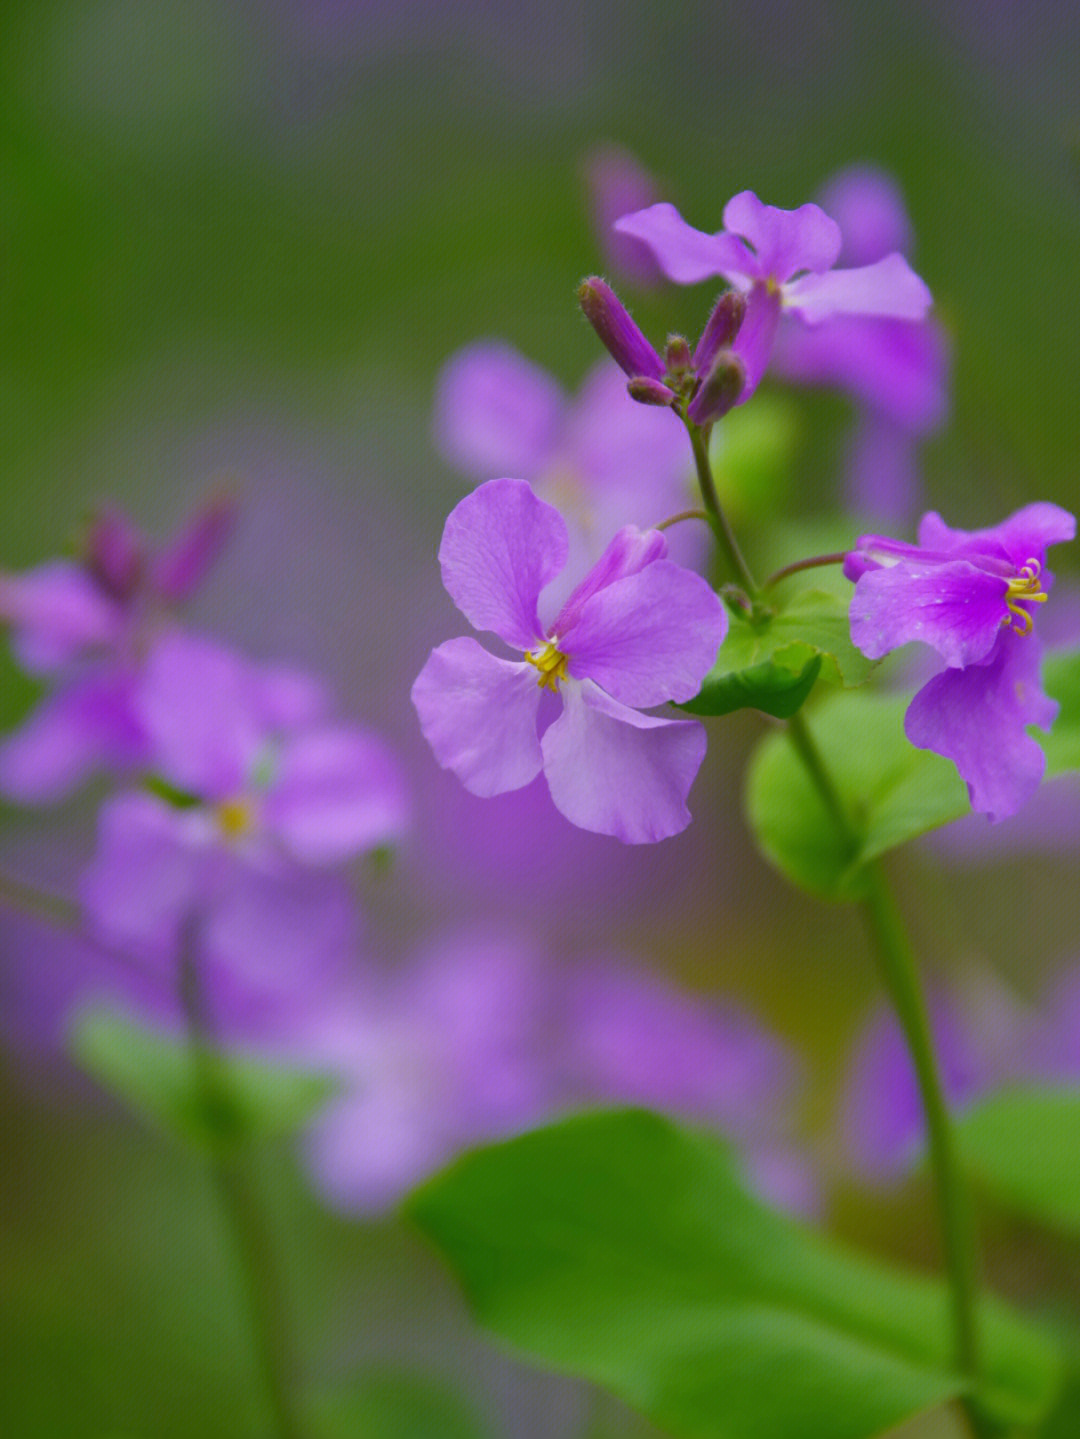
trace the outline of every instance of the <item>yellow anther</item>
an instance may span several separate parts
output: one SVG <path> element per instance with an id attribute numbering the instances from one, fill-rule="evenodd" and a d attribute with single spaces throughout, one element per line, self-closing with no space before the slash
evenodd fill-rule
<path id="1" fill-rule="evenodd" d="M 254 818 L 250 802 L 243 798 L 234 798 L 218 802 L 214 807 L 214 815 L 221 832 L 228 838 L 239 838 L 252 830 Z"/>
<path id="2" fill-rule="evenodd" d="M 1019 634 L 1025 636 L 1031 633 L 1033 626 L 1032 616 L 1017 603 L 1020 599 L 1027 603 L 1044 604 L 1049 596 L 1041 588 L 1041 565 L 1037 559 L 1029 559 L 1014 578 L 1009 580 L 1005 598 L 1010 615 L 1003 620 L 1004 625 L 1012 624 Z"/>
<path id="3" fill-rule="evenodd" d="M 567 668 L 567 657 L 549 641 L 539 652 L 525 652 L 525 659 L 539 671 L 538 687 L 548 688 L 556 693 L 560 681 L 568 679 Z"/>

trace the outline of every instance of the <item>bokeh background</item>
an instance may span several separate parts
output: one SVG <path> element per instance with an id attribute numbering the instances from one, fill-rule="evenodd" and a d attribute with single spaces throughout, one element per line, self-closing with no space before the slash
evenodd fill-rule
<path id="1" fill-rule="evenodd" d="M 617 143 L 635 155 L 693 224 L 716 229 L 724 200 L 742 187 L 784 207 L 803 203 L 840 166 L 868 160 L 898 177 L 918 236 L 914 264 L 930 285 L 955 349 L 952 417 L 923 450 L 925 493 L 953 524 L 988 525 L 1031 498 L 1080 504 L 1077 338 L 1080 333 L 1080 10 L 1068 3 L 675 3 L 440 4 L 431 0 L 81 0 L 9 0 L 0 34 L 2 179 L 0 281 L 0 565 L 16 570 L 57 552 L 95 502 L 118 500 L 152 533 L 164 533 L 215 486 L 241 496 L 238 538 L 197 602 L 196 621 L 260 657 L 287 658 L 332 675 L 344 712 L 389 734 L 407 761 L 417 795 L 415 836 L 368 894 L 369 931 L 389 962 L 447 923 L 505 922 L 538 937 L 562 966 L 601 949 L 626 954 L 697 992 L 730 996 L 769 1022 L 806 1060 L 802 1138 L 824 1174 L 823 1219 L 840 1233 L 916 1262 L 934 1262 L 920 1181 L 873 1197 L 835 1173 L 835 1124 L 853 1040 L 874 998 L 872 968 L 853 917 L 792 894 L 756 854 L 738 812 L 742 766 L 761 725 L 747 714 L 716 723 L 687 833 L 653 850 L 574 832 L 546 807 L 472 800 L 430 760 L 406 696 L 430 646 L 459 630 L 433 561 L 443 518 L 464 484 L 433 446 L 429 416 L 438 369 L 459 346 L 500 335 L 573 387 L 597 358 L 597 342 L 573 305 L 576 281 L 605 264 L 584 176 L 598 146 Z M 20 1007 L 34 930 L 9 924 L 0 934 L 6 953 L 0 1228 L 0 1413 L 10 1434 L 115 1438 L 258 1433 L 242 1307 L 213 1196 L 193 1159 L 130 1119 L 27 1040 Z M 267 1156 L 265 1179 L 287 1263 L 306 1370 L 328 1383 L 364 1363 L 463 1391 L 496 1439 L 581 1435 L 589 1400 L 575 1384 L 536 1375 L 474 1337 L 439 1266 L 399 1222 L 353 1223 L 327 1213 L 285 1148 Z M 994 841 L 925 849 L 896 868 L 927 968 L 1039 1002 L 1080 957 L 1075 789 Z M 809 523 L 832 508 L 851 409 L 834 395 L 789 398 L 798 440 L 774 506 L 778 523 Z M 56 815 L 0 810 L 0 855 L 23 876 L 62 887 L 91 844 L 92 799 Z M 700 326 L 711 291 L 626 288 L 649 333 Z M 1047 1278 L 1036 1241 L 998 1230 L 997 1281 L 1017 1294 Z M 13 724 L 31 693 L 4 659 L 0 722 Z M 595 1432 L 646 1433 L 612 1410 Z"/>

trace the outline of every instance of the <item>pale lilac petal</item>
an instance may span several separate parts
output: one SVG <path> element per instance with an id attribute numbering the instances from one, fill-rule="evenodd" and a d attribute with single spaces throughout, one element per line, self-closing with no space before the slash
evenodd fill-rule
<path id="1" fill-rule="evenodd" d="M 856 268 L 802 276 L 785 284 L 783 290 L 785 307 L 811 325 L 839 315 L 858 315 L 916 321 L 924 320 L 933 300 L 924 281 L 914 273 L 903 256 L 893 253 L 871 265 Z"/>
<path id="2" fill-rule="evenodd" d="M 850 608 L 852 642 L 869 658 L 878 659 L 901 645 L 917 640 L 932 646 L 950 666 L 967 666 L 983 658 L 992 648 L 1009 613 L 1005 600 L 1007 580 L 959 560 L 923 565 L 910 560 L 864 573 L 857 583 Z"/>
<path id="3" fill-rule="evenodd" d="M 573 824 L 588 830 L 612 835 L 626 843 L 651 843 L 681 832 L 692 819 L 685 800 L 705 754 L 706 732 L 696 723 L 652 718 L 617 703 L 589 681 L 563 685 L 564 714 L 546 730 L 542 743 L 545 776 L 555 805 Z"/>
<path id="4" fill-rule="evenodd" d="M 485 798 L 524 787 L 540 772 L 542 758 L 536 727 L 540 696 L 536 670 L 529 665 L 495 658 L 468 636 L 439 645 L 432 653 L 413 686 L 412 697 L 423 732 L 441 767 L 452 770 L 470 792 Z"/>
<path id="5" fill-rule="evenodd" d="M 116 602 L 103 593 L 96 581 L 81 567 L 65 560 L 50 561 L 22 574 L 0 574 L 0 622 L 12 628 L 12 647 L 21 665 L 30 672 L 48 674 L 64 666 L 91 649 L 110 650 L 120 642 L 124 629 L 124 612 Z"/>
<path id="6" fill-rule="evenodd" d="M 1045 752 L 1025 731 L 1030 724 L 1049 729 L 1059 706 L 1042 691 L 1039 673 L 1040 648 L 1036 635 L 1022 636 L 1010 629 L 1001 631 L 996 648 L 986 663 L 942 671 L 916 694 L 905 716 L 905 731 L 912 744 L 951 758 L 967 785 L 972 808 L 996 821 L 1015 813 L 1035 793 L 1045 768 Z"/>
<path id="7" fill-rule="evenodd" d="M 835 220 L 842 233 L 843 241 L 839 258 L 845 266 L 863 266 L 874 262 L 891 252 L 909 253 L 914 238 L 902 193 L 896 181 L 889 173 L 871 166 L 857 165 L 838 172 L 825 186 L 818 197 L 823 210 Z"/>
<path id="8" fill-rule="evenodd" d="M 239 792 L 248 782 L 266 736 L 257 696 L 261 695 L 251 667 L 238 656 L 211 641 L 178 632 L 167 636 L 152 650 L 145 667 L 138 695 L 138 713 L 153 746 L 153 766 L 161 775 L 180 788 L 206 799 L 224 798 Z"/>
<path id="9" fill-rule="evenodd" d="M 645 567 L 666 556 L 667 548 L 664 533 L 654 530 L 642 531 L 631 525 L 626 525 L 614 536 L 601 557 L 585 577 L 572 592 L 549 630 L 559 636 L 564 635 L 578 623 L 584 606 L 596 593 L 618 580 L 637 573 Z"/>
<path id="10" fill-rule="evenodd" d="M 537 614 L 537 601 L 542 588 L 558 575 L 566 563 L 569 544 L 566 525 L 556 509 L 539 500 L 525 481 L 510 478 L 490 480 L 468 495 L 449 513 L 439 551 L 444 587 L 475 629 L 492 631 L 514 648 L 523 651 L 534 647 L 543 634 Z"/>
<path id="11" fill-rule="evenodd" d="M 403 779 L 394 756 L 380 740 L 354 728 L 315 729 L 285 742 L 276 758 L 271 783 L 261 806 L 261 820 L 301 863 L 315 865 L 331 863 L 400 839 L 407 821 L 408 803 Z"/>
<path id="12" fill-rule="evenodd" d="M 127 772 L 147 758 L 147 739 L 135 716 L 131 683 L 128 676 L 112 670 L 90 672 L 46 696 L 17 730 L 0 740 L 0 793 L 19 803 L 51 803 L 64 798 L 97 772 Z"/>
<path id="13" fill-rule="evenodd" d="M 250 695 L 259 726 L 272 735 L 284 734 L 317 724 L 327 716 L 330 705 L 326 685 L 314 676 L 286 665 L 259 665 L 250 667 Z"/>
<path id="14" fill-rule="evenodd" d="M 636 284 L 650 286 L 660 281 L 661 273 L 648 247 L 634 237 L 612 231 L 613 224 L 619 217 L 650 205 L 654 201 L 657 187 L 653 178 L 628 151 L 616 145 L 606 145 L 593 151 L 586 159 L 583 169 L 588 190 L 594 229 L 610 266 Z"/>
<path id="15" fill-rule="evenodd" d="M 689 225 L 672 205 L 664 202 L 622 217 L 613 225 L 616 232 L 639 239 L 647 245 L 668 277 L 677 283 L 694 283 L 712 276 L 724 276 L 741 287 L 759 275 L 756 258 L 735 236 L 700 232 Z"/>
<path id="16" fill-rule="evenodd" d="M 839 226 L 815 204 L 807 203 L 791 211 L 763 204 L 752 191 L 742 191 L 727 202 L 723 216 L 725 231 L 743 237 L 752 245 L 756 255 L 755 276 L 783 283 L 799 271 L 823 272 L 834 265 L 840 252 L 842 240 Z"/>
<path id="17" fill-rule="evenodd" d="M 865 412 L 858 420 L 847 444 L 845 469 L 849 502 L 855 513 L 873 518 L 876 522 L 906 527 L 920 507 L 923 490 L 917 440 L 909 429 L 873 412 Z"/>
<path id="18" fill-rule="evenodd" d="M 559 637 L 568 657 L 568 673 L 574 678 L 589 678 L 622 704 L 638 707 L 690 700 L 698 693 L 727 630 L 727 615 L 722 601 L 701 577 L 666 560 L 659 560 L 597 592 L 585 604 L 575 625 Z"/>
<path id="19" fill-rule="evenodd" d="M 1057 505 L 1047 502 L 1034 502 L 1015 512 L 999 525 L 975 531 L 966 531 L 947 526 L 938 514 L 932 512 L 923 517 L 918 534 L 920 544 L 947 552 L 987 553 L 1004 556 L 1017 570 L 1031 559 L 1041 559 L 1049 545 L 1070 541 L 1076 536 L 1076 521 L 1074 516 Z"/>
<path id="20" fill-rule="evenodd" d="M 558 435 L 566 405 L 565 395 L 555 379 L 505 343 L 484 340 L 465 348 L 452 357 L 440 373 L 434 401 L 433 436 L 437 447 L 451 463 L 475 479 L 485 480 L 499 474 L 516 475 L 531 481 L 538 477 L 550 460 Z"/>
<path id="21" fill-rule="evenodd" d="M 203 503 L 181 530 L 157 555 L 151 568 L 150 581 L 152 588 L 167 602 L 180 603 L 191 597 L 235 533 L 238 515 L 238 502 L 229 495 L 217 495 Z"/>
<path id="22" fill-rule="evenodd" d="M 748 293 L 746 313 L 732 349 L 742 361 L 746 371 L 746 381 L 741 398 L 743 403 L 754 393 L 769 363 L 781 313 L 780 297 L 763 284 L 756 283 Z"/>
<path id="23" fill-rule="evenodd" d="M 410 1088 L 383 1082 L 360 1083 L 333 1101 L 309 1128 L 304 1142 L 305 1156 L 321 1192 L 339 1211 L 378 1213 L 396 1204 L 406 1193 L 451 1156 L 456 1146 L 452 1137 L 443 1133 L 431 1109 L 440 1099 L 435 1086 Z"/>

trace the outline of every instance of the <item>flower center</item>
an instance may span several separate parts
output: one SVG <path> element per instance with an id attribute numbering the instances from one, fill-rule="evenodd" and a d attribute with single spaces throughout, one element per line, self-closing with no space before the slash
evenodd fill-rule
<path id="1" fill-rule="evenodd" d="M 249 800 L 243 797 L 235 797 L 216 803 L 213 808 L 214 817 L 223 835 L 229 839 L 239 838 L 251 832 L 254 826 L 254 813 L 253 806 Z"/>
<path id="2" fill-rule="evenodd" d="M 1011 625 L 1022 635 L 1030 634 L 1033 628 L 1033 617 L 1018 602 L 1044 604 L 1049 596 L 1041 588 L 1041 563 L 1036 559 L 1029 559 L 1020 569 L 1015 577 L 1009 579 L 1005 599 L 1010 615 L 1003 620 L 1003 625 Z"/>
<path id="3" fill-rule="evenodd" d="M 567 656 L 558 649 L 552 641 L 548 641 L 540 650 L 525 652 L 525 659 L 539 671 L 538 686 L 557 692 L 560 680 L 564 681 L 568 678 L 567 669 Z"/>

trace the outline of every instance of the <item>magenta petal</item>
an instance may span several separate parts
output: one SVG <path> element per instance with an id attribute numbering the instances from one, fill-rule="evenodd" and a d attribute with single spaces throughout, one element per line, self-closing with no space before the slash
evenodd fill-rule
<path id="1" fill-rule="evenodd" d="M 576 624 L 560 636 L 560 644 L 568 655 L 568 671 L 573 678 L 589 678 L 622 704 L 645 708 L 671 700 L 683 702 L 697 695 L 727 630 L 727 615 L 722 601 L 701 577 L 666 560 L 660 560 L 598 591 L 583 606 Z"/>
<path id="2" fill-rule="evenodd" d="M 548 631 L 558 636 L 566 635 L 578 622 L 584 606 L 596 593 L 618 580 L 634 574 L 667 554 L 667 546 L 664 534 L 656 530 L 641 531 L 632 525 L 625 525 L 611 540 L 602 556 L 572 592 Z"/>
<path id="3" fill-rule="evenodd" d="M 836 315 L 859 315 L 915 321 L 924 319 L 933 301 L 929 289 L 901 255 L 894 253 L 869 266 L 805 275 L 784 285 L 784 304 L 808 323 L 818 323 Z"/>
<path id="4" fill-rule="evenodd" d="M 497 659 L 471 638 L 464 637 L 444 643 L 433 651 L 413 686 L 412 697 L 423 732 L 441 766 L 454 772 L 469 791 L 484 798 L 521 788 L 530 782 L 541 769 L 542 759 L 536 727 L 540 696 L 536 671 L 530 665 Z"/>
<path id="5" fill-rule="evenodd" d="M 488 481 L 458 503 L 447 518 L 439 553 L 444 585 L 453 600 L 475 629 L 492 631 L 521 652 L 533 648 L 543 635 L 537 612 L 539 592 L 565 567 L 569 545 L 566 525 L 558 511 L 538 499 L 525 481 L 507 478 Z"/>
<path id="6" fill-rule="evenodd" d="M 17 730 L 0 740 L 0 793 L 20 803 L 50 803 L 64 798 L 97 771 L 127 771 L 146 758 L 146 739 L 135 717 L 129 678 L 110 669 L 90 672 L 46 696 Z"/>
<path id="7" fill-rule="evenodd" d="M 1003 630 L 989 662 L 941 672 L 916 694 L 905 716 L 905 731 L 912 744 L 951 758 L 967 785 L 972 808 L 996 821 L 1012 815 L 1032 797 L 1043 775 L 1046 761 L 1042 749 L 1025 731 L 1032 724 L 1048 730 L 1059 708 L 1042 690 L 1039 672 L 1040 647 L 1036 636 L 1020 636 L 1010 629 Z"/>
<path id="8" fill-rule="evenodd" d="M 960 559 L 923 566 L 910 561 L 866 572 L 858 581 L 850 606 L 852 642 L 869 658 L 878 659 L 901 645 L 917 640 L 932 646 L 951 667 L 969 665 L 982 659 L 993 647 L 1003 621 L 1010 617 L 1005 601 L 1007 581 Z"/>
<path id="9" fill-rule="evenodd" d="M 871 166 L 858 165 L 843 170 L 835 174 L 818 196 L 822 207 L 839 225 L 843 238 L 840 258 L 846 266 L 860 266 L 872 263 L 894 250 L 907 255 L 912 245 L 912 232 L 903 197 L 897 182 L 889 173 Z"/>
<path id="10" fill-rule="evenodd" d="M 113 648 L 123 636 L 124 613 L 82 568 L 70 562 L 57 559 L 18 575 L 0 573 L 0 623 L 10 626 L 13 632 L 13 647 L 21 664 L 32 673 L 49 673 L 71 662 L 90 648 Z"/>
<path id="11" fill-rule="evenodd" d="M 781 304 L 779 296 L 762 283 L 757 283 L 749 290 L 745 316 L 732 350 L 742 361 L 746 371 L 746 381 L 741 398 L 741 403 L 750 398 L 756 389 L 769 363 L 781 313 Z"/>
<path id="12" fill-rule="evenodd" d="M 1047 502 L 1034 502 L 1018 510 L 997 526 L 974 531 L 949 528 L 936 512 L 927 513 L 920 523 L 918 535 L 920 545 L 939 549 L 945 552 L 982 553 L 1002 556 L 1018 569 L 1032 559 L 1041 559 L 1049 545 L 1070 541 L 1076 536 L 1076 521 L 1074 516 L 1057 505 Z"/>
<path id="13" fill-rule="evenodd" d="M 725 231 L 744 237 L 753 247 L 756 254 L 756 275 L 764 280 L 770 278 L 782 283 L 798 271 L 808 270 L 816 274 L 831 268 L 839 256 L 842 240 L 839 226 L 815 204 L 807 203 L 791 211 L 763 204 L 752 191 L 742 191 L 727 202 L 723 216 Z"/>
<path id="14" fill-rule="evenodd" d="M 398 839 L 404 830 L 408 808 L 406 791 L 396 761 L 381 740 L 357 730 L 344 727 L 311 731 L 286 742 L 275 762 L 274 776 L 262 807 L 263 822 L 301 863 L 315 865 L 332 863 Z"/>
<path id="15" fill-rule="evenodd" d="M 711 235 L 692 228 L 670 203 L 660 203 L 619 218 L 613 227 L 618 233 L 635 237 L 647 245 L 668 277 L 677 283 L 689 284 L 714 276 L 724 276 L 733 281 L 747 283 L 758 274 L 755 258 L 735 236 Z"/>
<path id="16" fill-rule="evenodd" d="M 436 388 L 432 433 L 437 447 L 451 463 L 475 479 L 484 480 L 498 474 L 516 475 L 532 481 L 538 477 L 551 459 L 567 401 L 556 380 L 505 343 L 484 340 L 459 351 L 443 368 Z"/>
<path id="17" fill-rule="evenodd" d="M 542 742 L 545 775 L 554 804 L 575 826 L 592 831 L 611 835 L 626 843 L 654 843 L 682 831 L 692 819 L 685 800 L 706 752 L 705 729 L 694 722 L 659 719 L 620 705 L 589 681 L 563 685 L 564 714 L 547 729 Z"/>

